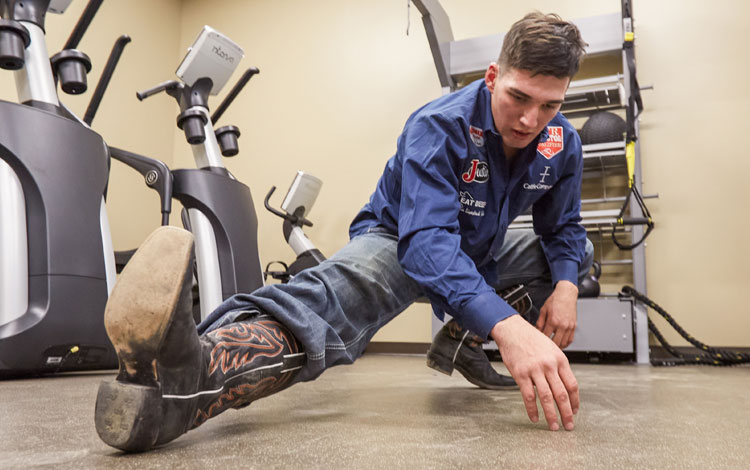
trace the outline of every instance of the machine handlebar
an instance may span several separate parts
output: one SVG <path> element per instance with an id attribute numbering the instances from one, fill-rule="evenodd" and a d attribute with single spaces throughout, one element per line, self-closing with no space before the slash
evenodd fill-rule
<path id="1" fill-rule="evenodd" d="M 63 49 L 76 49 L 86 31 L 104 0 L 90 0 L 83 12 L 66 43 Z"/>
<path id="2" fill-rule="evenodd" d="M 147 98 L 155 94 L 172 89 L 180 88 L 183 84 L 175 80 L 169 80 L 144 91 L 136 92 L 136 95 L 139 101 L 142 101 Z"/>

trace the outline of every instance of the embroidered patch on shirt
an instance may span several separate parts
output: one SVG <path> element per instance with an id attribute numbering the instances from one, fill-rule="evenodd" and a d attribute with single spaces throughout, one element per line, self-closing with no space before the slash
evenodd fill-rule
<path id="1" fill-rule="evenodd" d="M 482 183 L 486 183 L 489 179 L 489 168 L 487 163 L 483 161 L 476 159 L 471 160 L 471 165 L 462 176 L 462 180 L 467 183 L 473 183 L 471 182 Z"/>
<path id="2" fill-rule="evenodd" d="M 473 126 L 469 126 L 469 130 L 470 136 L 472 140 L 477 147 L 484 147 L 484 142 L 483 131 L 480 129 Z"/>
<path id="3" fill-rule="evenodd" d="M 461 212 L 471 216 L 484 216 L 485 214 L 486 201 L 477 200 L 467 191 L 459 191 L 459 199 L 461 206 Z"/>
<path id="4" fill-rule="evenodd" d="M 547 159 L 550 159 L 562 151 L 564 147 L 563 134 L 563 128 L 560 126 L 549 126 L 547 129 L 548 136 L 546 141 L 538 143 L 537 151 Z"/>

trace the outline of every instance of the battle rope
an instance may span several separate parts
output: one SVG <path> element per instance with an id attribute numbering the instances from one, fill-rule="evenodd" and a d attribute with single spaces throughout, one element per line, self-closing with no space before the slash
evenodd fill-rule
<path id="1" fill-rule="evenodd" d="M 652 359 L 651 363 L 655 366 L 668 366 L 697 364 L 719 366 L 727 366 L 750 363 L 750 354 L 710 347 L 696 339 L 682 328 L 663 308 L 647 297 L 630 286 L 622 286 L 621 295 L 629 296 L 647 305 L 658 313 L 688 342 L 706 353 L 688 354 L 682 354 L 669 344 L 652 321 L 648 318 L 648 325 L 649 329 L 663 346 L 675 359 Z"/>

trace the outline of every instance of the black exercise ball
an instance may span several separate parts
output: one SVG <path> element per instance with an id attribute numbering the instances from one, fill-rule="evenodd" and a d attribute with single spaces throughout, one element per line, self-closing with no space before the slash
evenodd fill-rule
<path id="1" fill-rule="evenodd" d="M 626 131 L 626 121 L 615 113 L 603 111 L 592 114 L 584 124 L 580 132 L 581 141 L 583 145 L 620 141 L 624 139 L 624 134 Z"/>

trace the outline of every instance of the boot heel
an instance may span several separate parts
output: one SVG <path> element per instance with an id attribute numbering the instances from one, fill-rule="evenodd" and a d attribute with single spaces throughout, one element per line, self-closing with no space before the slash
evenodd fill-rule
<path id="1" fill-rule="evenodd" d="M 434 353 L 432 351 L 428 351 L 427 356 L 427 366 L 437 371 L 450 376 L 453 372 L 454 368 L 453 364 L 451 360 L 447 358 Z"/>
<path id="2" fill-rule="evenodd" d="M 100 384 L 96 401 L 95 424 L 97 432 L 101 439 L 110 446 L 126 451 L 133 452 L 143 451 L 152 447 L 157 440 L 162 413 L 161 406 L 161 393 L 158 388 L 112 381 L 105 381 Z"/>

